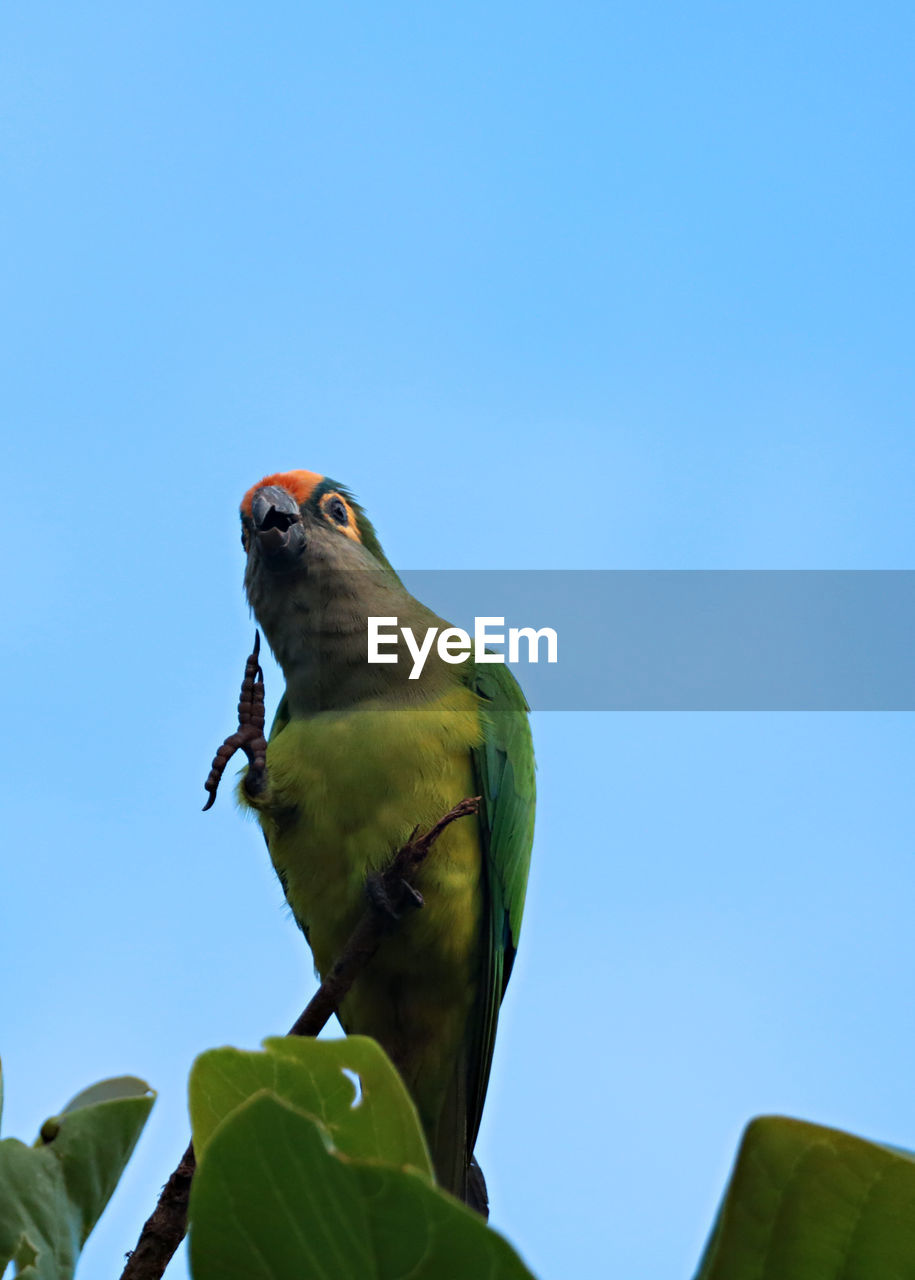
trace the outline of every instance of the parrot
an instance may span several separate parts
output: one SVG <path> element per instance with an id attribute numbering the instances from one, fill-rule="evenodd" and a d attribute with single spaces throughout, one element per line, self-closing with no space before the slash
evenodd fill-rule
<path id="1" fill-rule="evenodd" d="M 486 1182 L 473 1154 L 489 1080 L 498 1017 L 518 945 L 533 839 L 535 776 L 528 703 L 508 666 L 495 661 L 446 661 L 432 651 L 419 678 L 410 679 L 411 660 L 388 653 L 386 662 L 367 662 L 367 618 L 394 618 L 417 633 L 444 622 L 409 593 L 392 567 L 363 508 L 345 485 L 306 469 L 269 474 L 248 490 L 240 504 L 247 601 L 283 673 L 285 687 L 270 730 L 263 771 L 243 770 L 238 801 L 258 818 L 274 869 L 321 978 L 333 967 L 366 906 L 366 885 L 418 829 L 427 830 L 463 798 L 479 796 L 478 814 L 450 823 L 412 878 L 423 909 L 405 912 L 340 1004 L 338 1017 L 345 1033 L 373 1037 L 392 1060 L 417 1108 L 439 1186 L 488 1217 Z"/>

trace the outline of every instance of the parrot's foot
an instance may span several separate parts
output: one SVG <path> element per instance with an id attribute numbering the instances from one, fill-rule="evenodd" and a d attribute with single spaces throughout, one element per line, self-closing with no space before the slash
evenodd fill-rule
<path id="1" fill-rule="evenodd" d="M 373 873 L 367 876 L 365 883 L 366 894 L 372 906 L 387 922 L 394 923 L 400 920 L 405 910 L 421 908 L 424 904 L 422 894 L 404 878 L 400 876 L 393 879 L 387 873 Z"/>
<path id="2" fill-rule="evenodd" d="M 265 789 L 267 780 L 266 761 L 267 742 L 264 733 L 265 716 L 264 703 L 264 678 L 259 662 L 260 634 L 256 631 L 253 651 L 247 660 L 238 705 L 238 729 L 219 748 L 213 761 L 210 773 L 204 785 L 209 795 L 204 811 L 210 808 L 215 800 L 218 787 L 228 762 L 238 749 L 243 750 L 249 763 L 244 785 L 246 793 L 253 798 Z"/>
<path id="3" fill-rule="evenodd" d="M 370 903 L 380 918 L 387 924 L 399 921 L 406 910 L 420 908 L 425 904 L 422 895 L 413 885 L 408 877 L 416 871 L 446 827 L 458 819 L 478 812 L 481 797 L 470 797 L 462 800 L 429 829 L 425 834 L 420 835 L 418 827 L 413 830 L 408 841 L 394 856 L 393 860 L 384 872 L 371 873 L 366 877 L 365 890 Z"/>

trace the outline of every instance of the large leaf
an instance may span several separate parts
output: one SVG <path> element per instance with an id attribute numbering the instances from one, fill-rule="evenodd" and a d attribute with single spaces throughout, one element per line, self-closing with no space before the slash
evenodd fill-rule
<path id="1" fill-rule="evenodd" d="M 46 1121 L 33 1148 L 13 1138 L 0 1142 L 0 1275 L 10 1262 L 16 1262 L 18 1276 L 26 1280 L 70 1280 L 79 1253 L 112 1194 L 145 1123 L 155 1096 L 144 1081 L 122 1076 L 94 1086 L 75 1097 L 60 1114 Z"/>
<path id="2" fill-rule="evenodd" d="M 764 1117 L 753 1120 L 745 1131 L 732 1176 L 696 1280 L 913 1280 L 915 1276 L 915 1159 L 907 1153 L 875 1144 L 839 1131 L 781 1117 Z"/>
<path id="3" fill-rule="evenodd" d="M 208 1051 L 197 1058 L 191 1071 L 189 1093 L 193 1138 L 198 1157 L 202 1157 L 217 1125 L 255 1093 L 265 1089 L 321 1122 L 330 1133 L 335 1147 L 346 1155 L 381 1159 L 393 1164 L 409 1166 L 432 1177 L 432 1166 L 416 1110 L 396 1070 L 374 1039 L 352 1036 L 345 1039 L 322 1041 L 306 1037 L 281 1037 L 266 1039 L 263 1052 L 247 1052 L 229 1048 Z M 358 1076 L 362 1091 L 358 1100 L 355 1086 L 347 1071 Z"/>
<path id="4" fill-rule="evenodd" d="M 435 1189 L 423 1175 L 372 1161 L 355 1161 L 332 1152 L 330 1132 L 308 1115 L 264 1090 L 236 1109 L 211 1134 L 192 1186 L 190 1209 L 190 1257 L 193 1280 L 391 1280 L 531 1280 L 530 1274 L 507 1243 L 460 1203 Z"/>

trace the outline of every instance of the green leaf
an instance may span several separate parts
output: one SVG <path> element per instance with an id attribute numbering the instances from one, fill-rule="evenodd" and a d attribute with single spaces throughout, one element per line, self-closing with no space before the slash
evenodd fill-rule
<path id="1" fill-rule="evenodd" d="M 432 1166 L 416 1110 L 395 1068 L 374 1040 L 353 1035 L 345 1039 L 322 1041 L 307 1037 L 276 1037 L 264 1041 L 264 1052 L 247 1052 L 225 1047 L 198 1056 L 190 1074 L 189 1096 L 194 1145 L 201 1158 L 217 1126 L 256 1092 L 266 1089 L 325 1125 L 337 1150 L 350 1156 L 382 1159 L 389 1163 L 411 1167 L 433 1178 Z M 356 1088 L 345 1070 L 359 1077 L 361 1096 L 357 1101 Z"/>
<path id="2" fill-rule="evenodd" d="M 695 1280 L 904 1280 L 915 1276 L 915 1159 L 907 1153 L 866 1141 L 842 1132 L 783 1117 L 764 1117 L 753 1120 L 745 1131 L 727 1191 Z"/>
<path id="3" fill-rule="evenodd" d="M 129 1158 L 150 1111 L 155 1096 L 146 1083 L 131 1076 L 102 1082 L 76 1096 L 60 1114 L 43 1123 L 40 1137 L 32 1148 L 13 1138 L 0 1142 L 0 1274 L 13 1261 L 22 1280 L 69 1280 L 83 1245 L 106 1205 Z"/>
<path id="4" fill-rule="evenodd" d="M 211 1134 L 192 1186 L 190 1206 L 190 1263 L 195 1280 L 370 1280 L 533 1280 L 507 1242 L 483 1224 L 483 1220 L 413 1171 L 332 1154 L 330 1132 L 308 1115 L 264 1090 L 233 1111 Z"/>
<path id="5" fill-rule="evenodd" d="M 151 1091 L 145 1081 L 133 1076 L 121 1076 L 101 1081 L 80 1092 L 64 1108 L 62 1114 L 66 1114 L 103 1102 L 120 1099 L 140 1097 Z"/>

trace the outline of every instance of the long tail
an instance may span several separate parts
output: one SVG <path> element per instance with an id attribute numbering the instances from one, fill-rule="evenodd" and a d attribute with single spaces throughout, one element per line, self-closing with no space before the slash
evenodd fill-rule
<path id="1" fill-rule="evenodd" d="M 483 1172 L 474 1154 L 468 1168 L 466 1182 L 466 1193 L 464 1197 L 465 1203 L 481 1215 L 487 1222 L 489 1217 L 489 1202 L 487 1188 Z"/>
<path id="2" fill-rule="evenodd" d="M 472 1151 L 468 1150 L 468 1120 L 466 1090 L 466 1071 L 463 1061 L 459 1059 L 436 1124 L 426 1129 L 438 1181 L 441 1186 L 488 1220 L 489 1214 L 488 1194 L 484 1175 Z"/>

